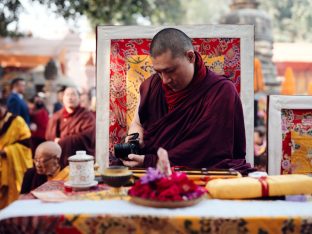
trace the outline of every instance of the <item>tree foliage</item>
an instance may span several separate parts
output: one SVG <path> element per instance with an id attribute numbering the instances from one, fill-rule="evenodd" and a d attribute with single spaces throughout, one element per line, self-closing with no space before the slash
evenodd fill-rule
<path id="1" fill-rule="evenodd" d="M 53 11 L 66 19 L 75 20 L 78 16 L 83 15 L 87 16 L 93 27 L 98 24 L 105 25 L 126 25 L 147 23 L 149 22 L 154 25 L 175 24 L 188 24 L 217 23 L 219 18 L 229 10 L 229 5 L 233 0 L 132 0 L 30 0 L 28 1 L 39 2 L 46 5 Z M 272 19 L 274 39 L 276 41 L 292 42 L 297 41 L 312 41 L 312 0 L 261 0 L 260 7 L 268 13 Z M 19 14 L 23 9 L 19 0 L 0 0 L 0 36 L 12 36 L 21 35 L 18 31 L 18 24 Z"/>
<path id="2" fill-rule="evenodd" d="M 277 41 L 287 42 L 304 41 L 312 41 L 312 0 L 268 0 L 264 1 L 260 1 L 260 7 L 266 11 L 270 15 L 272 19 L 274 40 Z"/>
<path id="3" fill-rule="evenodd" d="M 22 8 L 20 1 L 16 0 L 1 0 L 0 3 L 0 36 L 4 37 L 9 36 L 13 37 L 22 35 L 22 34 L 18 32 L 17 22 L 18 20 L 18 16 Z M 12 24 L 15 24 L 15 28 L 13 25 L 13 30 L 11 29 L 10 31 L 9 26 L 12 26 Z"/>
<path id="4" fill-rule="evenodd" d="M 229 6 L 232 1 L 233 0 L 193 0 L 189 1 L 181 1 L 184 9 L 188 9 L 183 19 L 183 24 L 216 24 L 218 23 L 220 18 L 230 11 Z"/>
<path id="5" fill-rule="evenodd" d="M 185 12 L 179 0 L 30 0 L 28 1 L 38 2 L 45 5 L 54 12 L 67 19 L 75 20 L 79 15 L 85 15 L 90 21 L 93 27 L 100 24 L 105 25 L 128 25 L 137 24 L 141 22 L 146 22 L 154 24 L 179 24 Z M 8 25 L 13 24 L 18 25 L 19 14 L 23 8 L 21 2 L 18 0 L 2 0 L 0 3 L 0 36 L 7 36 L 18 35 L 18 26 L 14 31 L 10 31 Z"/>
<path id="6" fill-rule="evenodd" d="M 120 25 L 124 24 L 126 25 L 137 24 L 139 18 L 144 19 L 154 24 L 173 23 L 179 23 L 183 15 L 183 11 L 179 0 L 169 0 L 171 1 L 163 0 L 83 0 L 79 1 L 75 0 L 38 0 L 42 3 L 46 4 L 53 9 L 57 13 L 58 13 L 67 19 L 76 17 L 80 15 L 86 15 L 93 26 L 100 24 L 109 25 Z"/>

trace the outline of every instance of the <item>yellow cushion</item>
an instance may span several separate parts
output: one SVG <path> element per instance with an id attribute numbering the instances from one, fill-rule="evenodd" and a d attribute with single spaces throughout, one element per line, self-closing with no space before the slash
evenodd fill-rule
<path id="1" fill-rule="evenodd" d="M 223 179 L 218 179 L 207 182 L 206 188 L 209 194 L 212 198 L 227 199 L 235 199 L 254 198 L 262 196 L 262 186 L 258 179 L 249 177 L 243 177 L 245 178 Z M 297 195 L 298 194 L 312 194 L 312 178 L 308 176 L 304 175 L 293 174 L 289 175 L 268 176 L 267 180 L 269 188 L 269 196 Z"/>

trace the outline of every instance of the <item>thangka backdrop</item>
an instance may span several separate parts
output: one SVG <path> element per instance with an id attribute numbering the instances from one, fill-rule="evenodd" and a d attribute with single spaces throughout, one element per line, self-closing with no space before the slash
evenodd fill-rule
<path id="1" fill-rule="evenodd" d="M 111 42 L 110 67 L 110 101 L 109 105 L 110 110 L 109 117 L 109 151 L 113 153 L 113 145 L 121 142 L 126 135 L 128 127 L 134 115 L 138 100 L 139 90 L 140 84 L 151 75 L 153 71 L 149 53 L 150 39 L 113 39 Z M 219 74 L 224 75 L 233 81 L 239 93 L 241 89 L 241 70 L 240 38 L 193 38 L 193 44 L 195 48 L 201 55 L 206 65 L 212 70 Z"/>
<path id="2" fill-rule="evenodd" d="M 293 174 L 298 173 L 303 174 L 312 173 L 312 110 L 294 109 L 281 109 L 282 127 L 282 149 L 281 174 Z"/>

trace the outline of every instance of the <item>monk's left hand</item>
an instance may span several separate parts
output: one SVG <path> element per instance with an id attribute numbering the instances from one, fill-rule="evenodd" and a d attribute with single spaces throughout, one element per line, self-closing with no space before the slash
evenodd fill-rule
<path id="1" fill-rule="evenodd" d="M 143 162 L 144 162 L 145 155 L 138 155 L 134 154 L 130 154 L 129 153 L 128 158 L 130 161 L 122 160 L 122 161 L 125 166 L 132 167 L 139 167 L 143 166 Z"/>

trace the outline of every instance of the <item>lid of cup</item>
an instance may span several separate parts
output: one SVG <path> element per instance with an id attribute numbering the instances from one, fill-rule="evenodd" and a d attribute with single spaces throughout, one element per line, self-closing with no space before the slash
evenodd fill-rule
<path id="1" fill-rule="evenodd" d="M 76 155 L 74 155 L 68 158 L 68 161 L 87 161 L 94 160 L 94 157 L 86 154 L 86 151 L 76 151 Z"/>

